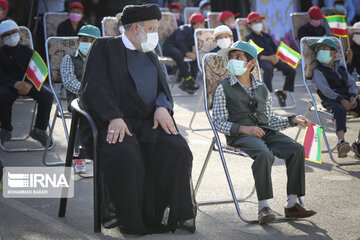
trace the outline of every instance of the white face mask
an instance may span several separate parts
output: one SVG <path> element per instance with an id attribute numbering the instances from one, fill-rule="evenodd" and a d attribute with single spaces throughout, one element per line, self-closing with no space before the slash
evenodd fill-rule
<path id="1" fill-rule="evenodd" d="M 85 56 L 89 55 L 88 54 L 89 49 L 91 45 L 91 43 L 87 42 L 80 42 L 79 44 L 79 48 L 78 48 L 81 53 Z"/>
<path id="2" fill-rule="evenodd" d="M 217 40 L 217 44 L 221 49 L 224 48 L 229 48 L 231 46 L 232 42 L 230 38 L 221 38 L 223 39 L 219 39 Z"/>
<path id="3" fill-rule="evenodd" d="M 158 32 L 149 33 L 145 33 L 145 31 L 139 26 L 139 27 L 144 34 L 146 35 L 145 38 L 140 36 L 140 33 L 137 37 L 140 42 L 141 48 L 143 52 L 148 52 L 154 50 L 158 43 L 159 39 Z"/>
<path id="4" fill-rule="evenodd" d="M 124 32 L 124 27 L 123 26 L 119 26 L 120 35 L 121 34 L 125 33 Z"/>
<path id="5" fill-rule="evenodd" d="M 14 33 L 14 34 L 4 37 L 4 45 L 10 46 L 11 47 L 16 47 L 20 40 L 20 36 L 19 33 Z"/>
<path id="6" fill-rule="evenodd" d="M 358 45 L 360 45 L 360 34 L 355 34 L 353 37 L 353 41 Z"/>
<path id="7" fill-rule="evenodd" d="M 257 24 L 253 24 L 251 28 L 252 28 L 253 31 L 257 32 L 261 32 L 263 28 L 263 24 L 261 23 L 255 23 Z"/>

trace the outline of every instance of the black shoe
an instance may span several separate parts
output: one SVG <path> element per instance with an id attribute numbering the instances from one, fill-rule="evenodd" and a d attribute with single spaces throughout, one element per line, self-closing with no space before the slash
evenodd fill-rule
<path id="1" fill-rule="evenodd" d="M 47 143 L 48 136 L 45 130 L 42 130 L 35 128 L 30 132 L 30 136 L 34 139 L 41 143 L 44 148 L 46 145 L 46 141 Z M 52 139 L 49 144 L 50 147 L 52 144 Z"/>
<path id="2" fill-rule="evenodd" d="M 11 131 L 3 129 L 0 129 L 0 139 L 1 143 L 5 143 L 3 142 L 8 141 L 10 140 L 12 136 Z"/>
<path id="3" fill-rule="evenodd" d="M 180 86 L 179 84 L 179 88 L 184 91 L 188 93 L 189 94 L 194 94 L 196 91 L 196 89 L 194 89 L 194 87 L 191 81 L 192 80 L 184 80 Z M 196 87 L 196 85 L 194 86 Z"/>
<path id="4" fill-rule="evenodd" d="M 286 105 L 286 100 L 287 96 L 286 93 L 285 93 L 281 90 L 277 89 L 279 90 L 275 90 L 274 92 L 278 99 L 279 103 L 279 104 L 281 107 L 285 107 Z"/>
<path id="5" fill-rule="evenodd" d="M 355 142 L 351 144 L 353 145 L 351 145 L 354 151 L 357 158 L 360 159 L 360 142 L 355 141 Z"/>

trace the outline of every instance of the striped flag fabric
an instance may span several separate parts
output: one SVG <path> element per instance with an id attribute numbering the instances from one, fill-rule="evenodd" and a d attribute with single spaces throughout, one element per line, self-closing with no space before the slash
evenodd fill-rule
<path id="1" fill-rule="evenodd" d="M 327 16 L 325 17 L 334 36 L 347 37 L 348 37 L 347 25 L 346 20 L 346 16 L 344 15 L 334 15 L 330 16 Z"/>
<path id="2" fill-rule="evenodd" d="M 276 54 L 281 60 L 289 65 L 295 69 L 296 69 L 297 66 L 301 58 L 301 56 L 299 53 L 292 49 L 283 42 L 281 41 L 280 45 L 278 47 Z"/>
<path id="3" fill-rule="evenodd" d="M 46 65 L 40 55 L 35 51 L 30 61 L 26 71 L 26 75 L 30 81 L 31 81 L 39 92 L 48 74 L 48 70 Z"/>
<path id="4" fill-rule="evenodd" d="M 254 47 L 256 48 L 257 52 L 257 54 L 259 54 L 265 49 L 260 47 L 257 45 L 257 44 L 250 39 L 248 42 Z"/>
<path id="5" fill-rule="evenodd" d="M 306 128 L 306 131 L 304 137 L 303 143 L 305 154 L 305 159 L 309 161 L 315 162 L 321 164 L 322 161 L 321 156 L 321 140 L 323 129 L 323 127 L 317 126 L 313 123 L 312 125 Z"/>

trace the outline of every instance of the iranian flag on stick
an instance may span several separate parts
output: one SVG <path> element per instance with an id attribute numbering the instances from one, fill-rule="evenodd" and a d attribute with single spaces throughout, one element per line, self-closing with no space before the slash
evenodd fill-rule
<path id="1" fill-rule="evenodd" d="M 281 41 L 280 45 L 278 47 L 276 54 L 282 61 L 288 64 L 295 69 L 297 66 L 301 58 L 301 55 L 297 52 L 292 49 L 284 43 Z"/>
<path id="2" fill-rule="evenodd" d="M 46 65 L 40 55 L 35 51 L 30 61 L 26 71 L 26 75 L 30 81 L 31 81 L 39 92 L 48 74 L 48 70 Z"/>
<path id="3" fill-rule="evenodd" d="M 346 16 L 344 15 L 331 15 L 333 16 L 329 16 L 325 17 L 334 36 L 347 37 L 348 37 L 347 25 L 346 20 Z"/>
<path id="4" fill-rule="evenodd" d="M 306 128 L 306 131 L 304 137 L 303 143 L 305 154 L 305 159 L 309 161 L 315 162 L 321 164 L 322 160 L 321 159 L 321 139 L 323 128 L 314 124 L 312 124 L 312 125 Z"/>

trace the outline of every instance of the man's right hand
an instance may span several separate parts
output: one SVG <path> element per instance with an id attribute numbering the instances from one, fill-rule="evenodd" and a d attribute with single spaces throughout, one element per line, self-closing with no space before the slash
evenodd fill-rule
<path id="1" fill-rule="evenodd" d="M 108 127 L 108 132 L 106 140 L 109 144 L 115 144 L 118 139 L 120 143 L 121 142 L 122 142 L 124 138 L 125 134 L 129 136 L 132 136 L 126 124 L 122 118 L 117 118 L 111 120 Z"/>
<path id="2" fill-rule="evenodd" d="M 14 88 L 18 90 L 18 94 L 21 95 L 26 96 L 29 92 L 31 90 L 32 86 L 31 84 L 24 81 L 18 81 L 14 84 Z"/>
<path id="3" fill-rule="evenodd" d="M 255 126 L 240 126 L 238 130 L 238 134 L 245 134 L 258 137 L 260 138 L 264 136 L 265 134 L 264 130 L 262 128 Z"/>
<path id="4" fill-rule="evenodd" d="M 344 107 L 346 111 L 350 111 L 352 108 L 351 104 L 348 100 L 344 99 L 343 100 L 342 98 L 341 103 Z"/>

